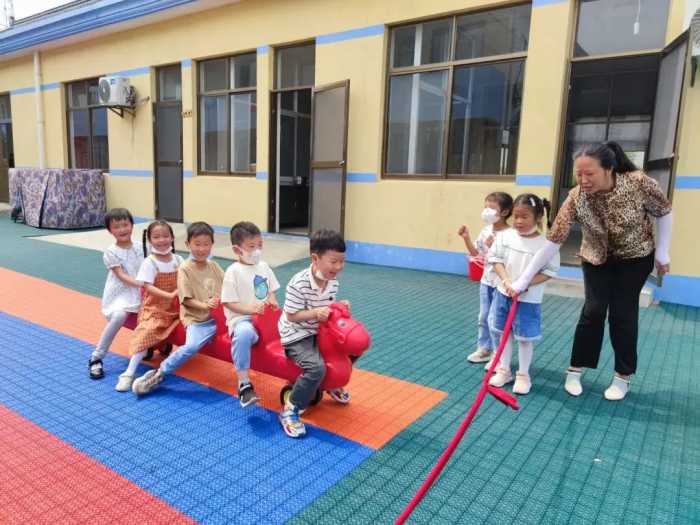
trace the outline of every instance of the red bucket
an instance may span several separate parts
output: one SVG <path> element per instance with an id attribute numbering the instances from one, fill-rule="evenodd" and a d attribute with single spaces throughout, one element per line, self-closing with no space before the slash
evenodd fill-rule
<path id="1" fill-rule="evenodd" d="M 483 275 L 484 265 L 484 261 L 483 256 L 479 255 L 474 257 L 469 257 L 468 264 L 468 272 L 470 280 L 478 282 L 480 281 Z"/>

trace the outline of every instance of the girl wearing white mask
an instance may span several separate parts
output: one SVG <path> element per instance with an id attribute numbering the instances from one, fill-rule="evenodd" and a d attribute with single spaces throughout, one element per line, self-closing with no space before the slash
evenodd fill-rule
<path id="1" fill-rule="evenodd" d="M 480 285 L 480 308 L 478 320 L 478 330 L 477 349 L 466 358 L 472 363 L 486 363 L 485 370 L 490 367 L 493 351 L 496 343 L 491 336 L 488 321 L 488 317 L 495 290 L 495 275 L 493 271 L 493 266 L 486 261 L 486 256 L 495 239 L 497 234 L 509 229 L 507 221 L 512 212 L 513 200 L 509 194 L 504 192 L 494 192 L 487 195 L 481 217 L 486 224 L 480 233 L 475 242 L 472 242 L 469 230 L 463 225 L 459 228 L 458 233 L 463 239 L 470 257 L 480 256 L 484 258 L 484 269 Z"/>
<path id="2" fill-rule="evenodd" d="M 258 341 L 258 335 L 252 323 L 252 316 L 263 313 L 266 304 L 279 307 L 274 293 L 280 286 L 270 266 L 262 260 L 263 241 L 260 229 L 252 222 L 240 222 L 231 227 L 230 236 L 233 251 L 238 261 L 228 267 L 224 275 L 221 300 L 224 306 L 228 330 L 232 340 L 232 360 L 236 369 L 240 405 L 245 408 L 259 400 L 249 377 L 252 346 Z"/>
<path id="3" fill-rule="evenodd" d="M 171 226 L 166 221 L 156 220 L 143 232 L 143 253 L 150 253 L 140 266 L 136 279 L 143 287 L 143 305 L 139 313 L 138 322 L 129 346 L 130 361 L 126 370 L 119 376 L 116 391 L 125 392 L 131 389 L 137 368 L 146 355 L 149 349 L 157 347 L 163 343 L 179 323 L 179 308 L 175 299 L 177 295 L 177 270 L 183 259 L 174 252 L 174 234 Z"/>
<path id="4" fill-rule="evenodd" d="M 532 194 L 522 194 L 515 199 L 513 209 L 513 228 L 499 235 L 489 251 L 488 260 L 492 264 L 497 275 L 497 290 L 494 297 L 489 319 L 490 327 L 495 339 L 502 335 L 515 292 L 512 287 L 512 281 L 519 277 L 546 242 L 545 236 L 540 233 L 544 216 L 549 214 L 549 202 Z M 514 393 L 522 395 L 528 394 L 531 388 L 529 368 L 533 355 L 534 341 L 541 339 L 541 306 L 546 281 L 555 276 L 559 268 L 559 258 L 558 253 L 532 280 L 528 289 L 519 295 L 517 311 L 513 323 L 511 333 L 504 348 L 497 370 L 490 380 L 491 385 L 500 387 L 514 380 L 511 370 L 511 359 L 513 351 L 513 339 L 518 340 L 519 368 L 515 376 Z"/>

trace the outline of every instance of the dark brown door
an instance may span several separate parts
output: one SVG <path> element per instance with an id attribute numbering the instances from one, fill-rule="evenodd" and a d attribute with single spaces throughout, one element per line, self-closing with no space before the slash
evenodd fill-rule
<path id="1" fill-rule="evenodd" d="M 314 88 L 312 103 L 312 131 L 310 217 L 311 232 L 323 228 L 332 229 L 343 233 L 344 227 L 347 143 L 349 92 L 350 80 L 345 80 L 340 82 Z"/>
<path id="2" fill-rule="evenodd" d="M 183 218 L 182 120 L 181 85 L 181 71 L 180 64 L 157 69 L 157 97 L 153 109 L 154 113 L 155 161 L 155 175 L 156 217 L 175 222 L 182 222 Z"/>

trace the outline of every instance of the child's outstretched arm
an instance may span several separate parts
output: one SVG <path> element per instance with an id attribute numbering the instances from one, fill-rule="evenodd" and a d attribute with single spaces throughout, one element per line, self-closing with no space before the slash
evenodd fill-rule
<path id="1" fill-rule="evenodd" d="M 132 277 L 128 275 L 124 269 L 120 266 L 111 268 L 111 269 L 117 277 L 119 279 L 124 283 L 129 286 L 137 288 L 141 288 L 141 283 Z"/>
<path id="2" fill-rule="evenodd" d="M 173 290 L 173 292 L 167 292 L 158 288 L 152 284 L 148 283 L 143 283 L 144 290 L 150 294 L 163 299 L 168 299 L 172 300 L 178 295 L 177 289 Z"/>
<path id="3" fill-rule="evenodd" d="M 463 240 L 469 254 L 474 257 L 480 254 L 479 250 L 477 248 L 474 244 L 471 239 L 470 233 L 468 229 L 464 224 L 459 229 L 457 233 Z"/>
<path id="4" fill-rule="evenodd" d="M 256 303 L 246 304 L 238 302 L 223 302 L 224 307 L 237 314 L 244 315 L 249 315 L 262 314 L 263 312 L 265 303 L 261 302 Z"/>
<path id="5" fill-rule="evenodd" d="M 551 276 L 547 275 L 543 273 L 539 273 L 535 275 L 530 284 L 530 286 L 540 284 L 545 282 L 551 279 Z"/>

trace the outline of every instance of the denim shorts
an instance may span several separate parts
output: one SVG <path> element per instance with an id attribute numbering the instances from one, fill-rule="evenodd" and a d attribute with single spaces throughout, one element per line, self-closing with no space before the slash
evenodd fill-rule
<path id="1" fill-rule="evenodd" d="M 521 341 L 535 341 L 541 338 L 541 304 L 537 303 L 519 302 L 513 323 L 511 332 L 515 339 Z M 494 334 L 499 336 L 503 333 L 506 322 L 512 303 L 512 299 L 497 291 L 494 295 L 489 318 L 489 323 L 491 330 Z"/>

